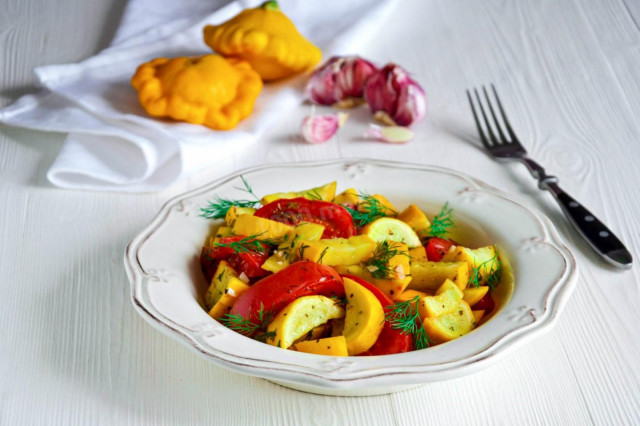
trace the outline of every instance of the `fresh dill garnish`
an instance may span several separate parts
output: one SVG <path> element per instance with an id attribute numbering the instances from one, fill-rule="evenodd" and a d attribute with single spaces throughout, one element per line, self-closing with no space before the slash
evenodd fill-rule
<path id="1" fill-rule="evenodd" d="M 280 242 L 275 239 L 261 239 L 263 240 L 256 239 L 262 234 L 257 234 L 241 238 L 240 240 L 225 242 L 214 242 L 213 245 L 217 247 L 226 248 L 231 248 L 234 252 L 239 254 L 252 252 L 264 254 L 269 249 L 265 246 L 278 244 Z"/>
<path id="2" fill-rule="evenodd" d="M 365 193 L 357 194 L 361 199 L 356 209 L 345 205 L 345 207 L 351 215 L 357 227 L 362 227 L 374 221 L 379 218 L 387 216 L 391 213 L 395 215 L 395 211 L 382 203 L 377 199 L 375 197 Z"/>
<path id="3" fill-rule="evenodd" d="M 240 315 L 231 314 L 227 314 L 219 320 L 220 322 L 228 328 L 245 336 L 264 342 L 269 338 L 275 338 L 275 331 L 267 332 L 266 329 L 273 317 L 273 312 L 270 310 L 266 312 L 262 303 L 257 313 L 257 321 L 245 318 Z"/>
<path id="4" fill-rule="evenodd" d="M 393 257 L 399 254 L 409 255 L 406 252 L 399 250 L 400 245 L 386 240 L 377 244 L 371 258 L 364 263 L 366 267 L 374 278 L 379 279 L 387 279 L 392 278 L 394 274 L 394 270 L 390 267 L 389 262 Z"/>
<path id="5" fill-rule="evenodd" d="M 217 195 L 214 197 L 215 201 L 210 201 L 208 206 L 200 209 L 201 211 L 201 216 L 205 218 L 212 219 L 224 218 L 231 207 L 234 206 L 242 208 L 255 207 L 260 204 L 259 198 L 254 193 L 251 187 L 242 174 L 240 177 L 245 188 L 235 187 L 237 189 L 246 192 L 252 195 L 257 200 L 250 200 L 246 199 L 234 200 L 226 199 L 222 198 Z"/>
<path id="6" fill-rule="evenodd" d="M 299 254 L 298 258 L 300 259 L 303 259 L 303 255 L 305 250 L 310 247 L 310 246 L 303 243 L 302 244 L 298 249 L 298 254 Z"/>
<path id="7" fill-rule="evenodd" d="M 336 304 L 342 305 L 346 305 L 348 302 L 346 295 L 340 298 L 334 295 L 333 294 L 330 298 L 335 301 Z"/>
<path id="8" fill-rule="evenodd" d="M 240 175 L 240 177 L 243 183 L 244 187 L 245 188 L 233 187 L 236 189 L 246 192 L 250 194 L 257 200 L 259 200 L 259 196 L 258 198 L 253 191 L 253 190 L 243 175 Z"/>
<path id="9" fill-rule="evenodd" d="M 201 216 L 208 219 L 217 219 L 225 217 L 229 209 L 233 206 L 244 208 L 249 207 L 254 207 L 259 204 L 259 201 L 243 200 L 234 200 L 224 199 L 217 196 L 214 197 L 215 201 L 209 201 L 209 205 L 200 209 L 201 211 Z"/>
<path id="10" fill-rule="evenodd" d="M 417 296 L 412 299 L 403 302 L 399 302 L 389 306 L 385 311 L 385 320 L 389 322 L 392 328 L 399 330 L 404 334 L 413 336 L 414 344 L 416 350 L 427 348 L 432 343 L 426 333 L 419 316 L 417 306 L 421 296 Z"/>
<path id="11" fill-rule="evenodd" d="M 325 247 L 321 253 L 316 263 L 321 264 L 323 258 L 329 249 L 329 247 Z"/>
<path id="12" fill-rule="evenodd" d="M 429 230 L 429 235 L 432 237 L 436 237 L 440 238 L 448 233 L 449 228 L 453 226 L 454 222 L 452 216 L 452 208 L 449 207 L 448 202 L 446 202 L 439 213 L 434 217 L 433 221 Z"/>
<path id="13" fill-rule="evenodd" d="M 312 200 L 324 201 L 317 189 L 312 189 L 314 190 L 306 191 L 305 193 L 306 197 Z"/>
<path id="14" fill-rule="evenodd" d="M 481 263 L 473 268 L 469 277 L 468 286 L 480 287 L 483 273 L 489 273 L 484 283 L 492 289 L 496 287 L 500 282 L 502 271 L 502 263 L 499 258 L 497 248 L 494 246 L 495 253 L 493 257 Z"/>

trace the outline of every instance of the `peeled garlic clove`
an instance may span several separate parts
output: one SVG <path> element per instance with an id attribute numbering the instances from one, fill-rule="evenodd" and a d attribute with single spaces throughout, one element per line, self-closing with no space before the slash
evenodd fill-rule
<path id="1" fill-rule="evenodd" d="M 355 100 L 362 97 L 365 84 L 368 78 L 377 71 L 377 67 L 370 62 L 357 56 L 342 57 L 334 56 L 312 74 L 305 88 L 305 94 L 306 98 L 317 104 L 328 105 L 332 105 L 337 104 L 342 107 L 347 107 L 354 106 L 359 103 Z"/>
<path id="2" fill-rule="evenodd" d="M 408 126 L 417 122 L 424 118 L 426 114 L 426 95 L 420 85 L 409 76 L 408 72 L 401 67 L 391 63 L 369 77 L 365 85 L 364 96 L 375 116 L 389 118 L 395 125 Z M 390 120 L 381 120 L 386 123 Z M 381 114 L 386 112 L 386 116 Z"/>
<path id="3" fill-rule="evenodd" d="M 338 113 L 334 114 L 327 114 L 317 115 L 311 114 L 303 119 L 301 127 L 301 133 L 305 141 L 309 143 L 320 143 L 328 141 L 338 130 L 344 123 L 348 117 L 348 114 L 344 113 Z"/>
<path id="4" fill-rule="evenodd" d="M 384 127 L 373 124 L 370 124 L 369 127 L 364 136 L 368 138 L 372 138 L 389 143 L 404 143 L 410 141 L 414 135 L 410 129 L 400 126 L 390 126 Z"/>

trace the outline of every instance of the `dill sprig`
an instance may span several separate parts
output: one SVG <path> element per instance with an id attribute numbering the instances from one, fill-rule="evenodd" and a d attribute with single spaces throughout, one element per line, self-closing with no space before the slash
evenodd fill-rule
<path id="1" fill-rule="evenodd" d="M 346 206 L 345 207 L 351 215 L 357 227 L 362 227 L 370 223 L 379 218 L 387 216 L 390 212 L 395 214 L 395 211 L 381 203 L 379 200 L 370 195 L 365 193 L 357 194 L 362 199 L 358 204 L 357 208 L 353 208 Z"/>
<path id="2" fill-rule="evenodd" d="M 222 242 L 214 242 L 213 245 L 217 247 L 227 248 L 231 248 L 234 252 L 239 254 L 244 253 L 254 252 L 263 254 L 268 251 L 268 248 L 264 246 L 279 244 L 279 240 L 275 239 L 263 239 L 261 240 L 257 239 L 261 234 L 248 236 L 236 241 Z"/>
<path id="3" fill-rule="evenodd" d="M 497 248 L 494 245 L 495 252 L 494 256 L 474 267 L 469 277 L 468 285 L 470 286 L 479 287 L 481 284 L 483 272 L 490 272 L 486 279 L 485 284 L 489 286 L 492 289 L 496 287 L 500 282 L 503 266 L 501 261 L 498 256 Z"/>
<path id="4" fill-rule="evenodd" d="M 432 343 L 426 333 L 419 316 L 417 306 L 421 296 L 417 296 L 412 299 L 403 302 L 399 302 L 389 306 L 385 311 L 385 320 L 389 322 L 392 328 L 399 330 L 406 335 L 412 335 L 414 340 L 414 345 L 416 350 L 427 348 Z"/>
<path id="5" fill-rule="evenodd" d="M 330 297 L 333 301 L 334 299 L 335 304 L 342 305 L 346 305 L 348 302 L 346 295 L 340 298 L 334 295 L 331 295 Z"/>
<path id="6" fill-rule="evenodd" d="M 435 216 L 430 227 L 429 232 L 429 236 L 441 238 L 448 233 L 450 227 L 454 226 L 454 222 L 452 216 L 452 208 L 449 207 L 448 202 L 446 202 L 439 213 Z"/>
<path id="7" fill-rule="evenodd" d="M 305 194 L 308 199 L 322 201 L 324 200 L 316 188 L 312 190 L 308 191 L 307 190 Z"/>
<path id="8" fill-rule="evenodd" d="M 233 206 L 244 208 L 249 207 L 255 207 L 260 204 L 259 199 L 255 194 L 246 179 L 241 175 L 240 177 L 242 181 L 244 188 L 236 187 L 234 188 L 246 192 L 252 195 L 257 200 L 249 200 L 247 199 L 233 200 L 221 198 L 217 194 L 214 198 L 215 201 L 210 201 L 208 206 L 200 209 L 201 211 L 201 216 L 210 219 L 216 219 L 225 217 L 229 209 Z"/>
<path id="9" fill-rule="evenodd" d="M 298 259 L 303 259 L 304 251 L 311 246 L 308 245 L 303 242 L 298 249 Z M 322 254 L 321 255 L 322 257 Z"/>
<path id="10" fill-rule="evenodd" d="M 321 264 L 322 264 L 322 261 L 326 253 L 328 252 L 329 248 L 330 247 L 325 247 L 321 253 L 316 263 Z M 302 256 L 302 253 L 301 254 Z"/>
<path id="11" fill-rule="evenodd" d="M 392 241 L 390 242 L 386 240 L 377 244 L 376 248 L 373 252 L 372 257 L 365 262 L 365 265 L 375 279 L 387 279 L 392 278 L 394 271 L 389 264 L 390 260 L 395 256 L 399 254 L 409 255 L 406 252 L 399 250 L 400 245 Z"/>
<path id="12" fill-rule="evenodd" d="M 214 197 L 215 201 L 209 201 L 209 205 L 207 207 L 201 208 L 201 216 L 208 219 L 217 219 L 225 217 L 229 209 L 233 206 L 245 208 L 246 207 L 254 207 L 259 204 L 259 201 L 243 200 L 234 200 L 224 199 L 217 196 Z"/>
<path id="13" fill-rule="evenodd" d="M 275 338 L 275 331 L 267 333 L 266 328 L 273 318 L 273 314 L 272 310 L 266 311 L 262 302 L 260 308 L 257 313 L 257 321 L 253 321 L 240 315 L 231 314 L 227 314 L 220 319 L 221 323 L 228 328 L 241 334 L 247 337 L 251 337 L 257 340 L 264 342 L 269 338 Z"/>

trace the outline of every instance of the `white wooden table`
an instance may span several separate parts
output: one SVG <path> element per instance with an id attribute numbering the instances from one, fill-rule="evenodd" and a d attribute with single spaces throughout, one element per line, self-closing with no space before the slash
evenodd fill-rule
<path id="1" fill-rule="evenodd" d="M 531 1 L 406 0 L 361 53 L 379 62 L 394 61 L 412 71 L 429 96 L 429 120 L 418 126 L 416 139 L 403 147 L 361 141 L 367 110 L 358 110 L 338 139 L 321 146 L 302 145 L 293 138 L 308 107 L 302 106 L 269 133 L 252 155 L 228 159 L 236 169 L 258 164 L 346 157 L 369 157 L 434 164 L 465 171 L 520 198 L 522 202 L 549 215 L 579 261 L 580 273 L 576 289 L 557 326 L 549 333 L 483 371 L 470 376 L 386 396 L 362 398 L 325 397 L 301 393 L 212 365 L 147 325 L 132 308 L 122 259 L 125 246 L 168 198 L 218 177 L 216 170 L 206 170 L 158 194 L 131 195 L 60 190 L 50 185 L 44 176 L 61 146 L 64 136 L 4 127 L 0 128 L 0 423 L 6 425 L 35 424 L 368 424 L 640 424 L 640 268 L 637 263 L 640 252 L 640 173 L 640 3 L 633 0 Z M 73 62 L 90 56 L 109 44 L 124 6 L 124 1 L 36 0 L 2 0 L 0 7 L 0 108 L 23 94 L 36 91 L 31 70 L 38 65 Z M 497 85 L 515 128 L 534 157 L 560 178 L 561 184 L 612 228 L 635 255 L 636 265 L 629 271 L 616 271 L 603 263 L 568 224 L 548 194 L 540 192 L 523 166 L 497 164 L 479 149 L 464 89 L 491 81 Z"/>

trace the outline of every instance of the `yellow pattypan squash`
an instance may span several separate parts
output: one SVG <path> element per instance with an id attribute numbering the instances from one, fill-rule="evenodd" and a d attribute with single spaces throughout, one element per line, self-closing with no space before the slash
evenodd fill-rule
<path id="1" fill-rule="evenodd" d="M 195 124 L 202 124 L 217 130 L 228 130 L 233 128 L 243 119 L 249 116 L 263 85 L 261 78 L 246 61 L 236 58 L 225 58 L 212 54 L 198 57 L 157 58 L 139 66 L 131 81 L 132 86 L 138 91 L 139 100 L 148 114 L 158 117 L 167 117 Z"/>
<path id="2" fill-rule="evenodd" d="M 243 11 L 230 20 L 219 25 L 207 25 L 204 29 L 204 40 L 206 44 L 221 55 L 239 57 L 249 62 L 265 81 L 280 79 L 312 69 L 320 60 L 322 55 L 321 50 L 300 34 L 291 20 L 280 11 L 276 1 L 267 1 L 257 8 L 247 9 Z"/>

